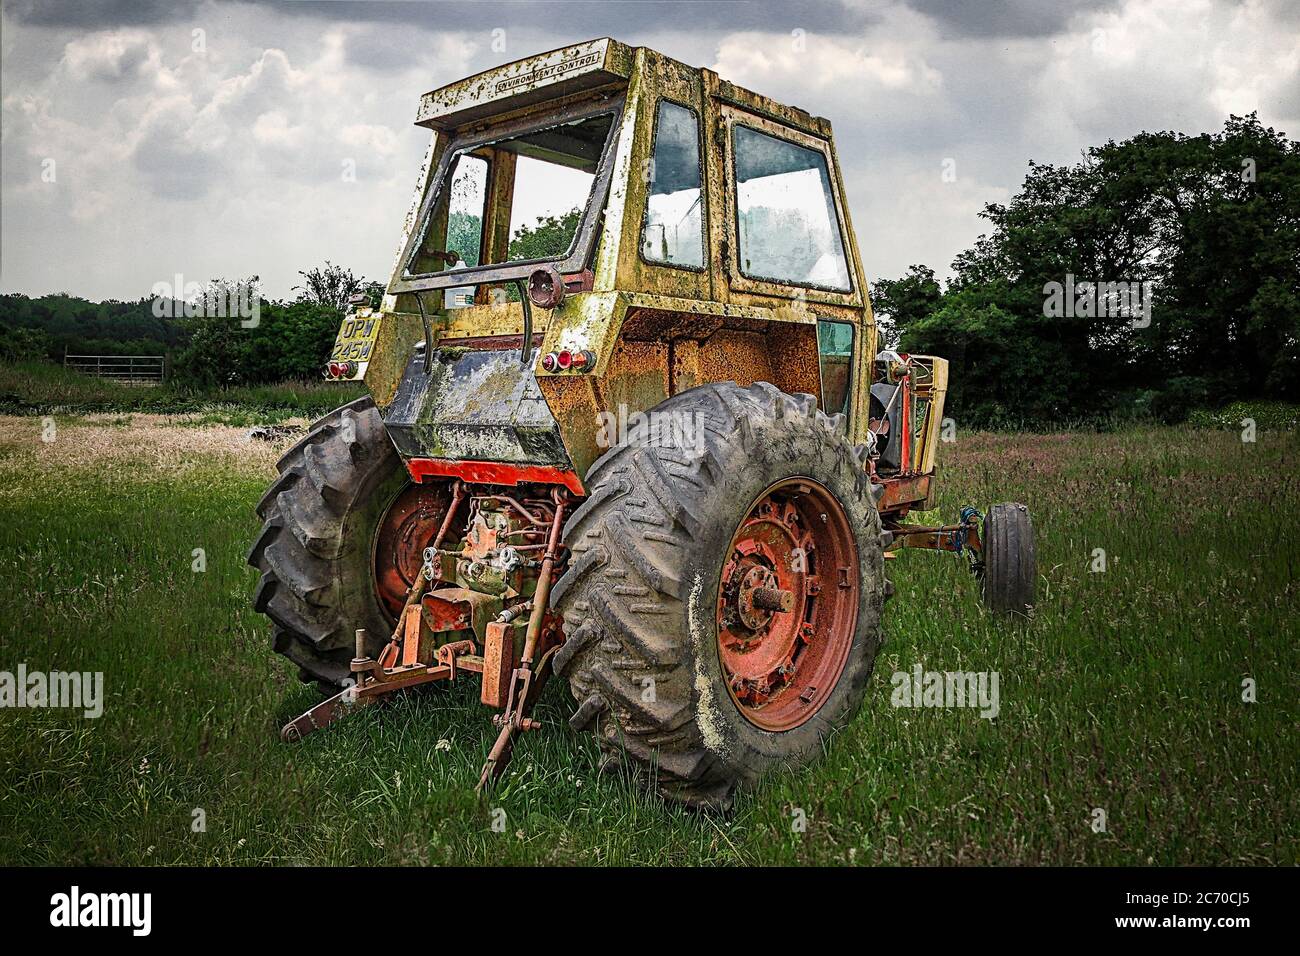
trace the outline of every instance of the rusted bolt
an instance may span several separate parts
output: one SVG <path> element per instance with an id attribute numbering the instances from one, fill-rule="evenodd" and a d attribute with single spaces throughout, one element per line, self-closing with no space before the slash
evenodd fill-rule
<path id="1" fill-rule="evenodd" d="M 794 597 L 793 591 L 767 587 L 757 587 L 752 593 L 752 602 L 755 607 L 763 610 L 787 612 L 793 609 Z"/>

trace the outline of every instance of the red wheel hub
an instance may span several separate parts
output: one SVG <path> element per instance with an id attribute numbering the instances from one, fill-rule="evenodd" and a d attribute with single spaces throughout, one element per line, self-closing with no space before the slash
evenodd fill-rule
<path id="1" fill-rule="evenodd" d="M 374 577 L 377 594 L 383 607 L 394 622 L 401 612 L 408 590 L 423 566 L 423 551 L 434 542 L 450 503 L 451 495 L 448 483 L 409 484 L 390 505 L 377 530 L 374 555 Z"/>
<path id="2" fill-rule="evenodd" d="M 790 730 L 809 720 L 825 703 L 845 667 L 855 630 L 859 597 L 856 543 L 843 508 L 830 492 L 812 479 L 794 478 L 773 485 L 755 500 L 734 536 L 722 570 L 717 609 L 719 657 L 731 697 L 748 721 L 768 731 Z"/>

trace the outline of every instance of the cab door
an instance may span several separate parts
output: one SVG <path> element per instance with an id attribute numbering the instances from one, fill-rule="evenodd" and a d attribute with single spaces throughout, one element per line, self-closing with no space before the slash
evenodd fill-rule
<path id="1" fill-rule="evenodd" d="M 819 368 L 823 411 L 844 414 L 850 419 L 850 436 L 860 442 L 865 436 L 870 367 L 875 345 L 874 329 L 828 127 L 823 136 L 811 128 L 796 127 L 730 102 L 718 102 L 718 131 L 723 154 L 723 236 L 717 238 L 731 303 L 780 307 L 791 300 L 816 315 Z M 809 118 L 811 125 L 826 123 Z"/>

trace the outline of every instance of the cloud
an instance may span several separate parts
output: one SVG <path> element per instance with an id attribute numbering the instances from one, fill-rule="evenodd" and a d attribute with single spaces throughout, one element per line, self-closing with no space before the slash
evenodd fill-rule
<path id="1" fill-rule="evenodd" d="M 1043 37 L 1064 32 L 1076 17 L 1090 12 L 1118 7 L 1121 0 L 1076 0 L 1072 3 L 1048 2 L 1041 0 L 998 0 L 994 2 L 955 2 L 951 0 L 906 0 L 909 6 L 933 19 L 942 26 L 945 35 L 951 37 Z"/>
<path id="2" fill-rule="evenodd" d="M 148 33 L 137 28 L 96 34 L 67 43 L 60 66 L 67 70 L 72 79 L 79 82 L 92 81 L 110 83 L 157 67 L 160 56 L 158 48 Z"/>
<path id="3" fill-rule="evenodd" d="M 419 96 L 434 87 L 511 59 L 607 33 L 716 70 L 727 79 L 830 119 L 868 275 L 892 277 L 921 261 L 941 272 L 981 232 L 983 204 L 1006 200 L 1018 187 L 1029 159 L 1069 163 L 1087 146 L 1154 128 L 1198 132 L 1220 128 L 1227 113 L 1259 110 L 1262 120 L 1295 136 L 1300 129 L 1300 14 L 1283 0 L 1076 0 L 1070 3 L 941 4 L 934 0 L 849 0 L 806 7 L 767 0 L 681 4 L 539 4 L 290 2 L 44 3 L 6 0 L 3 10 L 4 93 L 0 115 L 3 288 L 39 293 L 60 288 L 92 296 L 132 297 L 178 271 L 190 277 L 262 275 L 272 295 L 288 294 L 299 270 L 328 258 L 384 280 L 429 135 L 412 125 Z M 58 168 L 54 182 L 42 175 L 47 160 Z M 954 182 L 941 179 L 946 161 L 957 171 Z"/>

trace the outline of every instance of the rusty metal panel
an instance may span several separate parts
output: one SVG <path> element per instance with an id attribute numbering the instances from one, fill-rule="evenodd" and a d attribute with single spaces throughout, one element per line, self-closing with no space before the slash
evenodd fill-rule
<path id="1" fill-rule="evenodd" d="M 506 707 L 511 674 L 515 666 L 514 657 L 515 646 L 510 623 L 494 621 L 488 624 L 484 645 L 481 687 L 481 703 L 499 709 Z"/>
<path id="2" fill-rule="evenodd" d="M 893 512 L 916 505 L 925 500 L 930 491 L 931 477 L 927 475 L 914 475 L 895 478 L 881 479 L 885 489 L 877 505 L 877 509 L 883 513 Z"/>

